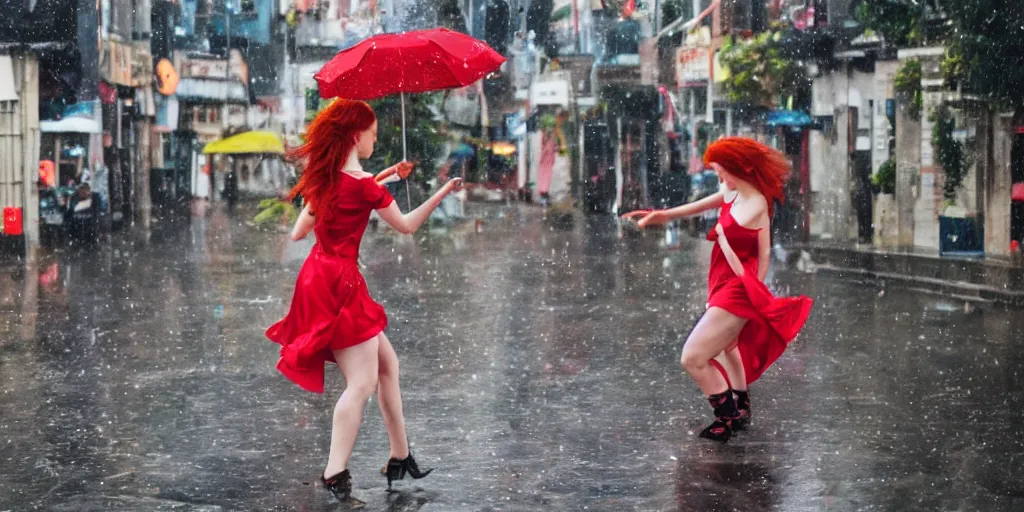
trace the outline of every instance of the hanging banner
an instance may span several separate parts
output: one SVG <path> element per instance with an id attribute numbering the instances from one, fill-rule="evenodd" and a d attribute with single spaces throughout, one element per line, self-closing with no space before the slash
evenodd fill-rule
<path id="1" fill-rule="evenodd" d="M 677 85 L 681 87 L 702 86 L 713 77 L 712 71 L 711 40 L 710 32 L 707 27 L 699 27 L 689 32 L 682 46 L 677 50 L 675 64 Z"/>
<path id="2" fill-rule="evenodd" d="M 132 56 L 132 49 L 131 45 L 115 41 L 104 41 L 100 65 L 101 77 L 109 83 L 119 85 L 130 87 L 133 85 L 132 76 L 133 65 Z"/>

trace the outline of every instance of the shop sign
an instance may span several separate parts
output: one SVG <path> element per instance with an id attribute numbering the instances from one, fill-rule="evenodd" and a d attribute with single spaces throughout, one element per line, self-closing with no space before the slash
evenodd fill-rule
<path id="1" fill-rule="evenodd" d="M 536 83 L 533 88 L 533 99 L 532 104 L 536 106 L 547 105 L 554 105 L 569 106 L 570 92 L 569 80 L 559 79 L 540 82 Z"/>
<path id="2" fill-rule="evenodd" d="M 129 87 L 133 86 L 132 77 L 133 66 L 132 55 L 132 46 L 120 42 L 107 40 L 103 42 L 103 50 L 101 57 L 100 69 L 104 80 L 110 83 Z"/>
<path id="3" fill-rule="evenodd" d="M 238 50 L 232 50 L 230 65 L 230 77 L 228 60 L 221 58 L 208 58 L 196 57 L 184 58 L 179 66 L 181 78 L 207 78 L 222 79 L 233 78 L 247 85 L 248 81 L 248 66 L 241 54 Z"/>
<path id="4" fill-rule="evenodd" d="M 703 84 L 709 80 L 711 76 L 711 59 L 710 48 L 706 47 L 682 47 L 677 50 L 676 55 L 676 66 L 677 82 L 678 86 L 683 87 L 699 84 Z"/>
<path id="5" fill-rule="evenodd" d="M 132 63 L 132 81 L 134 87 L 145 87 L 153 84 L 153 60 L 150 52 L 148 43 L 136 43 L 131 53 Z"/>

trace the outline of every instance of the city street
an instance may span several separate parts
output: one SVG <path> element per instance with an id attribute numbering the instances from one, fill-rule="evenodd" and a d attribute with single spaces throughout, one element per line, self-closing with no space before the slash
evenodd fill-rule
<path id="1" fill-rule="evenodd" d="M 771 278 L 774 290 L 810 295 L 816 301 L 811 320 L 786 354 L 752 388 L 754 423 L 723 446 L 696 437 L 710 418 L 710 408 L 678 363 L 683 341 L 704 306 L 710 243 L 684 236 L 681 250 L 665 250 L 658 233 L 620 233 L 612 217 L 576 217 L 573 222 L 547 223 L 536 206 L 467 206 L 469 215 L 485 219 L 477 233 L 473 222 L 402 237 L 382 228 L 364 239 L 361 262 L 372 295 L 387 308 L 391 324 L 387 333 L 399 355 L 409 438 L 420 466 L 437 468 L 427 479 L 399 481 L 390 495 L 380 471 L 389 449 L 375 398 L 370 401 L 351 464 L 355 493 L 372 510 L 409 511 L 668 511 L 851 511 L 1024 510 L 1024 394 L 1024 313 L 992 306 L 779 268 Z M 335 510 L 318 480 L 326 461 L 332 408 L 344 385 L 339 371 L 329 367 L 326 395 L 305 392 L 275 371 L 278 349 L 262 332 L 285 313 L 298 269 L 313 242 L 288 243 L 286 235 L 247 227 L 248 213 L 230 217 L 218 210 L 213 216 L 157 225 L 148 244 L 114 240 L 88 252 L 48 254 L 36 268 L 0 266 L 0 510 Z"/>

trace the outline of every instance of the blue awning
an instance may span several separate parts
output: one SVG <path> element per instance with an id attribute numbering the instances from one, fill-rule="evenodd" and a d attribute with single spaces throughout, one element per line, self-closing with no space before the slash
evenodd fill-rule
<path id="1" fill-rule="evenodd" d="M 810 125 L 814 122 L 809 115 L 803 112 L 790 110 L 777 110 L 769 113 L 766 124 L 773 127 L 782 126 L 790 126 L 801 127 Z"/>

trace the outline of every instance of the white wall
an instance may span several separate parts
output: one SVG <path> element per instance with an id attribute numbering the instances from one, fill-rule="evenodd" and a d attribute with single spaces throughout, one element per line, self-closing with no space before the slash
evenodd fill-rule
<path id="1" fill-rule="evenodd" d="M 893 87 L 894 77 L 900 66 L 900 61 L 880 61 L 875 63 L 875 69 L 873 89 L 874 107 L 874 116 L 872 128 L 872 173 L 877 172 L 879 168 L 889 157 L 889 144 L 888 135 L 891 124 L 886 115 L 886 99 L 895 98 Z"/>

